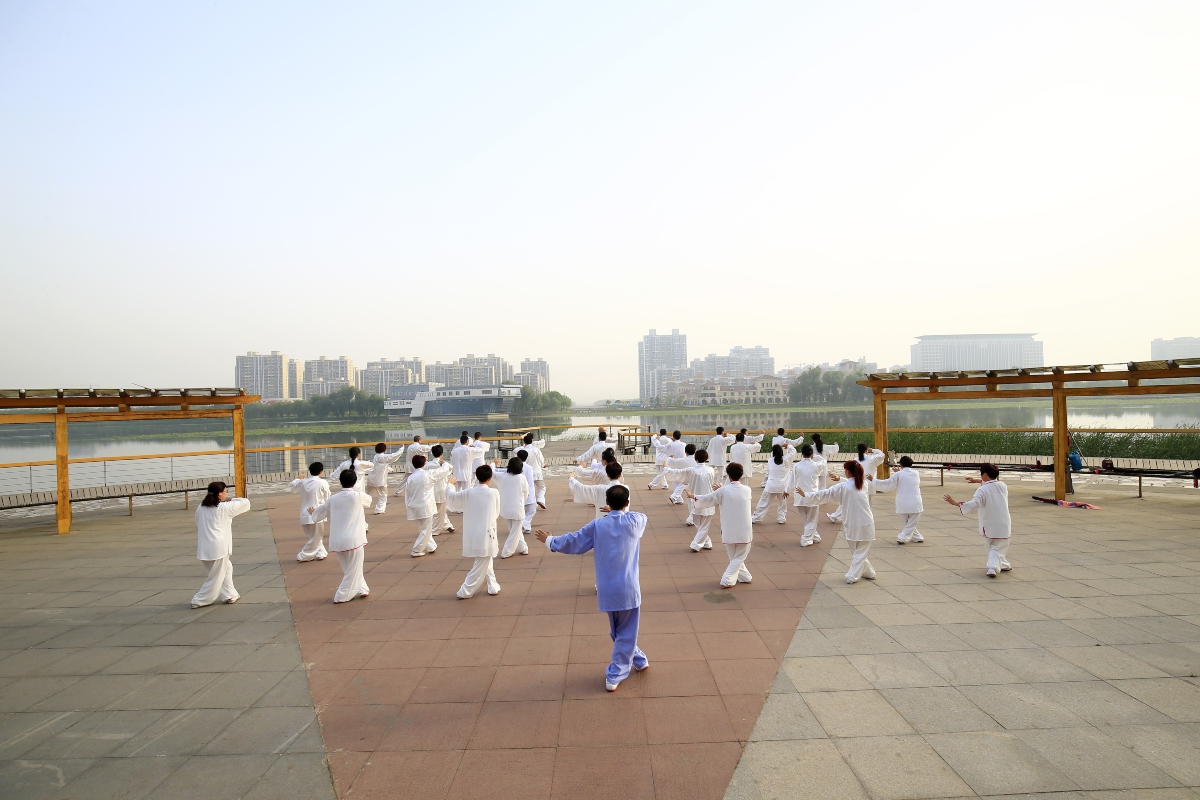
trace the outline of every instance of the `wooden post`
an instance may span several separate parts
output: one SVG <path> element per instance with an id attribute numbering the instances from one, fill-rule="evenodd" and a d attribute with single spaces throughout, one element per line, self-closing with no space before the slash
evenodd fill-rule
<path id="1" fill-rule="evenodd" d="M 875 448 L 880 450 L 886 455 L 888 451 L 887 408 L 882 396 L 882 389 L 875 388 L 873 396 L 874 404 L 874 436 Z M 890 468 L 885 456 L 885 461 L 879 467 L 878 472 L 879 478 L 886 478 L 890 476 Z"/>
<path id="2" fill-rule="evenodd" d="M 1066 499 L 1069 477 L 1068 442 L 1067 409 L 1067 400 L 1062 382 L 1054 382 L 1052 398 L 1053 426 L 1053 454 L 1055 473 L 1055 499 L 1060 501 Z"/>
<path id="3" fill-rule="evenodd" d="M 59 405 L 55 418 L 56 480 L 57 495 L 56 504 L 57 529 L 59 534 L 67 534 L 71 531 L 72 515 L 70 496 L 68 441 L 68 427 L 65 405 Z"/>
<path id="4" fill-rule="evenodd" d="M 233 427 L 234 475 L 237 498 L 247 498 L 246 454 L 244 420 L 244 406 L 239 403 L 232 411 Z"/>

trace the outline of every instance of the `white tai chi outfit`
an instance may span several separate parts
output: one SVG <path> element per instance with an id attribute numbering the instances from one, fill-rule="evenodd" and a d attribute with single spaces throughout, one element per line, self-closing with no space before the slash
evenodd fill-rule
<path id="1" fill-rule="evenodd" d="M 827 488 L 828 484 L 828 458 L 838 455 L 840 447 L 836 444 L 823 444 L 823 453 L 818 451 L 814 444 L 814 453 L 812 458 L 820 467 L 819 483 L 818 488 L 823 489 Z"/>
<path id="2" fill-rule="evenodd" d="M 685 454 L 683 457 L 673 457 L 668 459 L 665 465 L 668 472 L 673 472 L 689 469 L 697 465 L 694 456 Z M 669 499 L 672 504 L 683 504 L 683 492 L 686 485 L 682 479 L 677 482 L 671 481 L 668 477 L 668 482 L 672 487 L 672 492 Z M 690 504 L 689 505 L 689 522 L 691 517 Z"/>
<path id="3" fill-rule="evenodd" d="M 434 470 L 418 470 L 410 475 L 405 485 L 405 499 L 407 510 L 407 519 L 417 522 L 417 535 L 411 555 L 415 557 L 423 556 L 436 550 L 437 546 L 433 538 L 433 522 L 436 511 L 435 486 L 439 471 L 444 475 L 448 475 L 451 469 L 450 465 L 445 464 Z"/>
<path id="4" fill-rule="evenodd" d="M 447 492 L 447 503 L 463 514 L 462 552 L 464 558 L 473 558 L 474 562 L 456 596 L 463 599 L 471 598 L 480 587 L 486 584 L 486 590 L 489 595 L 496 595 L 502 590 L 494 574 L 493 560 L 498 553 L 496 520 L 501 511 L 501 494 L 489 485 L 478 484 L 472 488 L 460 491 L 450 488 Z"/>
<path id="5" fill-rule="evenodd" d="M 207 578 L 191 601 L 193 608 L 211 605 L 218 599 L 228 603 L 236 601 L 240 596 L 233 585 L 232 546 L 232 518 L 250 510 L 250 500 L 243 498 L 234 498 L 220 503 L 216 506 L 199 506 L 195 513 L 198 535 L 197 558 L 202 561 L 207 571 Z"/>
<path id="6" fill-rule="evenodd" d="M 594 444 L 577 458 L 578 462 L 585 465 L 594 460 L 598 461 L 605 450 L 613 447 L 613 445 L 606 441 L 599 441 Z"/>
<path id="7" fill-rule="evenodd" d="M 573 471 L 573 477 L 578 483 L 589 485 L 607 482 L 608 479 L 604 463 L 598 461 L 594 461 L 586 466 L 576 466 Z"/>
<path id="8" fill-rule="evenodd" d="M 802 458 L 792 465 L 791 485 L 794 496 L 794 506 L 804 525 L 801 541 L 801 547 L 806 547 L 822 540 L 817 530 L 819 503 L 811 497 L 819 490 L 819 480 L 825 465 L 812 458 Z M 797 489 L 801 490 L 806 494 L 802 496 Z"/>
<path id="9" fill-rule="evenodd" d="M 750 442 L 750 437 L 746 437 L 745 441 L 735 443 L 730 449 L 730 461 L 738 463 L 743 467 L 743 476 L 741 480 L 749 486 L 749 480 L 753 473 L 752 455 L 762 450 L 759 442 Z"/>
<path id="10" fill-rule="evenodd" d="M 661 484 L 666 489 L 666 484 L 663 474 L 666 462 L 673 454 L 673 439 L 666 436 L 656 435 L 651 437 L 650 442 L 655 451 L 655 464 L 657 472 L 647 488 L 653 489 Z"/>
<path id="11" fill-rule="evenodd" d="M 412 461 L 416 455 L 420 455 L 424 456 L 428 459 L 430 457 L 432 448 L 419 442 L 414 442 L 406 446 L 405 471 L 402 475 L 394 496 L 400 496 L 403 492 L 403 487 L 408 475 L 415 471 Z"/>
<path id="12" fill-rule="evenodd" d="M 373 514 L 384 514 L 386 507 L 388 494 L 388 475 L 390 465 L 402 456 L 405 449 L 402 445 L 395 453 L 376 453 L 372 460 L 372 468 L 367 476 L 366 491 L 375 500 Z"/>
<path id="13" fill-rule="evenodd" d="M 727 449 L 737 441 L 734 434 L 718 434 L 710 439 L 707 446 L 707 450 L 709 457 L 708 463 L 713 469 L 715 474 L 722 475 L 727 461 Z"/>
<path id="14" fill-rule="evenodd" d="M 722 587 L 732 587 L 736 582 L 751 583 L 752 577 L 744 563 L 749 554 L 753 537 L 751 516 L 752 492 L 750 487 L 741 482 L 730 481 L 714 491 L 695 497 L 696 510 L 720 506 L 722 541 L 725 545 L 730 562 L 720 581 Z"/>
<path id="15" fill-rule="evenodd" d="M 715 470 L 706 463 L 700 463 L 680 471 L 668 470 L 668 480 L 683 482 L 691 494 L 696 497 L 713 492 Z M 689 498 L 689 519 L 697 527 L 697 532 L 690 546 L 693 551 L 698 552 L 702 549 L 712 549 L 709 529 L 716 509 L 711 507 L 698 508 L 694 499 Z"/>
<path id="16" fill-rule="evenodd" d="M 328 519 L 330 524 L 329 549 L 336 554 L 343 570 L 343 579 L 335 593 L 334 603 L 347 602 L 359 596 L 367 597 L 370 592 L 363 573 L 367 528 L 364 509 L 370 507 L 372 499 L 368 493 L 351 488 L 344 488 L 323 504 L 315 509 L 313 515 L 317 520 Z"/>
<path id="17" fill-rule="evenodd" d="M 523 474 L 527 482 L 528 492 L 525 503 L 525 512 L 523 522 L 523 529 L 526 534 L 532 532 L 532 521 L 537 511 L 536 496 L 536 490 L 533 470 L 526 460 L 523 464 Z"/>
<path id="18" fill-rule="evenodd" d="M 523 555 L 528 553 L 528 547 L 523 536 L 523 522 L 529 497 L 529 485 L 524 472 L 515 475 L 503 470 L 497 470 L 493 476 L 499 499 L 498 515 L 505 520 L 508 526 L 507 538 L 499 554 L 501 558 L 507 558 L 518 552 Z"/>
<path id="19" fill-rule="evenodd" d="M 778 506 L 777 515 L 777 522 L 781 524 L 786 523 L 787 513 L 787 496 L 792 490 L 792 463 L 784 458 L 778 465 L 773 458 L 768 462 L 766 483 L 752 518 L 752 522 L 761 522 L 766 516 L 769 510 L 770 503 L 775 500 Z"/>
<path id="20" fill-rule="evenodd" d="M 976 491 L 972 499 L 959 505 L 960 513 L 964 515 L 971 511 L 978 511 L 980 535 L 985 538 L 987 553 L 987 574 L 993 578 L 998 571 L 1007 571 L 1012 568 L 1006 556 L 1011 536 L 1011 518 L 1008 503 L 1008 486 L 999 480 L 986 480 Z"/>
<path id="21" fill-rule="evenodd" d="M 481 439 L 473 439 L 470 445 L 476 452 L 471 465 L 471 472 L 473 477 L 476 468 L 483 465 L 486 461 L 486 456 L 491 446 L 490 443 Z"/>
<path id="22" fill-rule="evenodd" d="M 545 458 L 541 450 L 545 446 L 546 440 L 542 439 L 527 443 L 523 442 L 517 449 L 523 449 L 527 451 L 527 458 L 526 462 L 531 468 L 533 472 L 536 495 L 534 501 L 544 507 L 545 501 L 546 483 L 544 477 Z"/>
<path id="23" fill-rule="evenodd" d="M 874 521 L 869 500 L 869 482 L 864 479 L 863 489 L 857 489 L 852 478 L 843 478 L 840 482 L 808 496 L 818 503 L 830 500 L 839 501 L 843 512 L 842 531 L 851 551 L 851 563 L 846 576 L 847 583 L 854 584 L 861 576 L 873 581 L 876 574 L 867 557 L 871 544 L 876 539 Z"/>
<path id="24" fill-rule="evenodd" d="M 804 442 L 804 436 L 802 433 L 799 437 L 792 439 L 785 436 L 776 434 L 771 441 L 772 447 L 775 445 L 780 445 L 786 450 L 789 445 L 793 447 L 798 447 Z"/>
<path id="25" fill-rule="evenodd" d="M 874 487 L 877 492 L 896 490 L 896 512 L 901 519 L 902 529 L 897 538 L 898 543 L 923 542 L 923 537 L 916 528 L 923 509 L 923 503 L 920 487 L 920 474 L 913 468 L 901 467 L 888 478 L 874 481 Z"/>
<path id="26" fill-rule="evenodd" d="M 456 488 L 460 491 L 469 487 L 474 484 L 474 474 L 472 466 L 477 452 L 475 448 L 470 445 L 464 445 L 460 443 L 455 445 L 451 453 L 451 462 Z"/>
<path id="27" fill-rule="evenodd" d="M 310 475 L 304 478 L 293 480 L 290 485 L 290 491 L 301 495 L 300 510 L 300 524 L 308 540 L 297 556 L 297 561 L 323 560 L 329 554 L 323 543 L 324 535 L 328 528 L 328 522 L 315 522 L 307 509 L 319 506 L 329 499 L 330 493 L 328 482 L 319 476 Z"/>
<path id="28" fill-rule="evenodd" d="M 583 484 L 569 477 L 568 488 L 572 493 L 574 502 L 592 505 L 595 509 L 594 519 L 598 520 L 607 513 L 601 510 L 607 504 L 606 495 L 609 486 L 626 485 L 619 480 L 608 480 L 606 475 L 606 482 L 602 484 Z"/>
<path id="29" fill-rule="evenodd" d="M 342 472 L 350 469 L 353 462 L 353 468 L 357 475 L 356 486 L 360 492 L 365 486 L 365 482 L 366 476 L 373 470 L 373 463 L 370 461 L 365 461 L 360 458 L 352 460 L 348 459 L 342 462 L 331 474 L 331 478 L 334 482 L 338 481 Z"/>
<path id="30" fill-rule="evenodd" d="M 869 448 L 860 460 L 856 457 L 863 469 L 868 496 L 875 493 L 875 489 L 872 485 L 874 480 L 866 480 L 868 476 L 873 479 L 878 473 L 878 468 L 886 459 L 886 454 L 876 449 Z M 835 511 L 827 515 L 831 522 L 843 522 L 843 510 L 840 505 Z"/>
<path id="31" fill-rule="evenodd" d="M 436 536 L 444 532 L 453 532 L 455 528 L 448 519 L 447 492 L 447 487 L 452 477 L 452 469 L 443 469 L 446 465 L 442 457 L 435 460 L 427 462 L 423 469 L 431 472 L 434 482 L 435 518 L 433 525 L 432 535 Z"/>

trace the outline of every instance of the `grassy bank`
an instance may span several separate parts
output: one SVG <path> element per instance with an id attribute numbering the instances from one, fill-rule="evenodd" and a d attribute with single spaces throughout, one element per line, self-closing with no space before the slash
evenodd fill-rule
<path id="1" fill-rule="evenodd" d="M 1008 433 L 973 431 L 969 429 L 948 433 L 893 433 L 889 435 L 889 449 L 898 452 L 983 454 L 1040 456 L 1050 459 L 1052 455 L 1052 436 L 1048 433 Z M 1075 444 L 1085 457 L 1200 460 L 1200 434 L 1155 434 L 1079 433 L 1074 435 Z M 859 441 L 874 447 L 873 434 L 832 434 L 821 436 L 827 444 L 838 444 L 842 453 L 854 452 Z M 769 440 L 764 443 L 764 451 L 769 449 Z"/>

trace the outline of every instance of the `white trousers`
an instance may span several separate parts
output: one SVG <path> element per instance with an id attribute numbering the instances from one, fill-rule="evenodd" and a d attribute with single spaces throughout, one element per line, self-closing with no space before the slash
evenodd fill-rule
<path id="1" fill-rule="evenodd" d="M 746 567 L 744 563 L 751 550 L 751 543 L 741 543 L 737 544 L 725 544 L 726 551 L 730 559 L 730 563 L 721 579 L 721 586 L 730 587 L 738 582 L 747 583 L 752 582 L 752 576 Z"/>
<path id="2" fill-rule="evenodd" d="M 433 535 L 435 536 L 442 532 L 453 531 L 454 527 L 449 520 L 448 515 L 447 502 L 435 503 L 436 511 L 434 516 L 435 522 L 433 525 Z"/>
<path id="3" fill-rule="evenodd" d="M 401 496 L 404 492 L 404 488 L 409 474 L 405 471 L 400 471 L 396 490 L 393 496 Z"/>
<path id="4" fill-rule="evenodd" d="M 335 593 L 334 602 L 339 603 L 346 602 L 360 596 L 368 596 L 370 591 L 365 579 L 363 570 L 365 553 L 365 546 L 348 551 L 340 551 L 336 553 L 343 572 L 343 579 Z"/>
<path id="5" fill-rule="evenodd" d="M 985 538 L 985 546 L 988 554 L 987 565 L 988 571 L 1006 571 L 1012 568 L 1006 557 L 1010 540 L 1009 538 Z"/>
<path id="6" fill-rule="evenodd" d="M 302 524 L 301 527 L 308 539 L 306 543 L 297 556 L 297 561 L 323 560 L 328 554 L 323 542 L 324 534 L 328 526 L 328 521 L 324 520 L 318 523 Z"/>
<path id="7" fill-rule="evenodd" d="M 665 489 L 666 485 L 665 471 L 666 469 L 666 464 L 656 464 L 657 473 L 650 483 L 648 488 L 652 489 L 655 488 L 661 484 Z"/>
<path id="8" fill-rule="evenodd" d="M 536 498 L 536 502 L 544 505 L 545 503 L 546 484 L 545 480 L 535 480 L 534 482 Z"/>
<path id="9" fill-rule="evenodd" d="M 688 515 L 685 521 L 685 524 L 694 524 L 695 506 L 694 500 L 689 497 L 686 501 L 688 509 Z"/>
<path id="10" fill-rule="evenodd" d="M 495 595 L 499 593 L 501 588 L 495 576 L 492 557 L 481 557 L 475 559 L 462 585 L 456 594 L 458 598 L 467 599 L 472 597 L 479 588 L 486 582 L 486 590 L 489 595 Z"/>
<path id="11" fill-rule="evenodd" d="M 240 597 L 233 584 L 233 568 L 231 558 L 227 556 L 221 559 L 202 561 L 207 571 L 207 578 L 191 601 L 192 606 L 207 606 L 212 604 L 218 599 L 226 601 Z"/>
<path id="12" fill-rule="evenodd" d="M 430 516 L 416 520 L 418 532 L 412 551 L 412 556 L 421 556 L 433 552 L 437 549 L 437 545 L 433 538 L 433 523 L 434 517 Z"/>
<path id="13" fill-rule="evenodd" d="M 683 502 L 683 491 L 686 487 L 685 484 L 677 483 L 672 486 L 672 492 L 670 496 L 670 501 L 677 504 Z"/>
<path id="14" fill-rule="evenodd" d="M 919 543 L 924 541 L 923 537 L 917 529 L 917 527 L 921 514 L 922 513 L 899 514 L 903 527 L 897 538 L 898 542 L 914 542 Z"/>
<path id="15" fill-rule="evenodd" d="M 818 514 L 819 506 L 795 506 L 795 510 L 803 524 L 803 531 L 801 535 L 801 546 L 809 546 L 822 540 L 817 531 Z"/>
<path id="16" fill-rule="evenodd" d="M 715 515 L 699 515 L 696 519 L 696 524 L 697 532 L 690 546 L 692 550 L 697 551 L 704 549 L 712 549 L 712 543 L 709 534 L 710 527 Z"/>
<path id="17" fill-rule="evenodd" d="M 528 546 L 523 535 L 523 519 L 511 519 L 506 521 L 509 527 L 509 532 L 501 551 L 501 558 L 508 558 L 518 552 L 524 554 L 528 554 Z"/>
<path id="18" fill-rule="evenodd" d="M 378 486 L 368 484 L 366 488 L 369 496 L 375 499 L 373 511 L 374 514 L 383 514 L 386 508 L 388 496 L 387 492 L 388 488 L 386 485 Z"/>
<path id="19" fill-rule="evenodd" d="M 847 541 L 851 554 L 851 564 L 846 576 L 847 582 L 855 582 L 860 578 L 874 579 L 877 574 L 866 557 L 873 541 Z"/>
<path id="20" fill-rule="evenodd" d="M 532 529 L 532 521 L 537 511 L 537 507 L 536 503 L 532 502 L 524 506 L 525 512 L 525 516 L 523 520 L 523 527 L 526 532 L 530 532 Z"/>
<path id="21" fill-rule="evenodd" d="M 782 523 L 786 523 L 787 513 L 787 502 L 788 496 L 783 493 L 769 493 L 764 490 L 760 498 L 752 518 L 752 522 L 761 522 L 766 516 L 769 510 L 770 504 L 774 500 L 778 505 L 777 516 L 777 522 Z"/>

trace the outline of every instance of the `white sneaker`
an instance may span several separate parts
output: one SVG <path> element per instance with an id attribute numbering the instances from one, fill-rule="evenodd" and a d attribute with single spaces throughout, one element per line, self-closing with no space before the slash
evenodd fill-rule
<path id="1" fill-rule="evenodd" d="M 714 548 L 713 547 L 710 541 L 703 546 L 703 549 L 707 550 L 711 550 Z"/>
<path id="2" fill-rule="evenodd" d="M 808 547 L 812 545 L 813 543 L 812 541 L 804 542 L 806 541 L 801 541 L 800 546 L 803 547 Z"/>
<path id="3" fill-rule="evenodd" d="M 240 595 L 238 596 L 234 596 L 223 601 L 227 604 L 232 604 L 236 603 L 240 599 Z"/>
<path id="4" fill-rule="evenodd" d="M 821 542 L 822 540 L 820 535 L 815 533 L 814 532 L 813 541 L 814 542 Z"/>
<path id="5" fill-rule="evenodd" d="M 606 681 L 605 687 L 608 692 L 615 692 L 618 687 L 618 683 L 611 683 Z"/>
<path id="6" fill-rule="evenodd" d="M 993 578 L 997 577 L 997 571 L 994 569 L 988 569 L 986 574 L 989 578 Z"/>
<path id="7" fill-rule="evenodd" d="M 853 584 L 855 583 L 857 579 L 850 578 L 846 578 L 846 583 L 849 584 Z"/>

